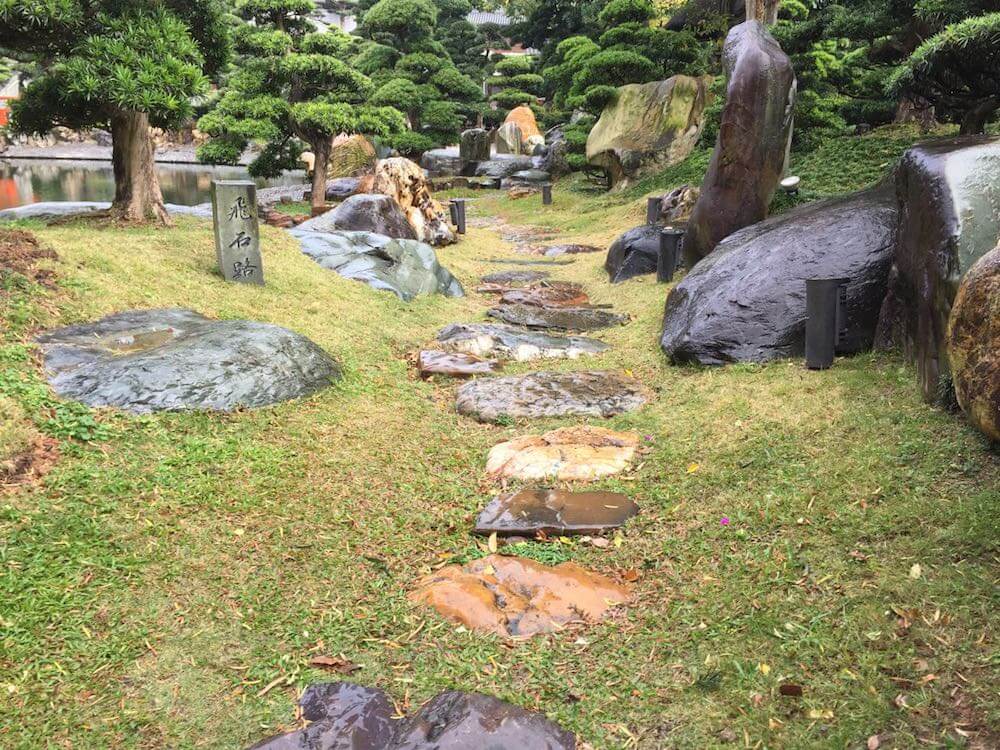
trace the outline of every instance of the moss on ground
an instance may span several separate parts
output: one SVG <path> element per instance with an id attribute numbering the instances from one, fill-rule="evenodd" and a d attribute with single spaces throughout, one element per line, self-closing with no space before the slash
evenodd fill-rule
<path id="1" fill-rule="evenodd" d="M 349 679 L 385 688 L 407 709 L 448 687 L 482 691 L 546 713 L 596 748 L 706 748 L 729 736 L 750 747 L 859 747 L 880 732 L 883 747 L 962 746 L 966 732 L 983 747 L 998 745 L 996 628 L 998 457 L 960 418 L 923 404 L 912 368 L 896 355 L 862 355 L 812 373 L 795 361 L 720 369 L 670 368 L 656 346 L 666 288 L 645 277 L 610 287 L 601 268 L 603 254 L 580 256 L 553 275 L 585 284 L 596 303 L 612 303 L 636 319 L 601 336 L 614 348 L 597 359 L 544 365 L 558 370 L 589 366 L 628 369 L 658 393 L 651 406 L 606 422 L 644 435 L 648 451 L 635 473 L 596 485 L 633 496 L 643 510 L 606 549 L 578 543 L 528 546 L 536 559 L 571 560 L 614 576 L 635 578 L 636 602 L 609 623 L 513 644 L 463 631 L 406 601 L 408 586 L 428 566 L 479 553 L 468 529 L 479 507 L 497 488 L 483 479 L 484 454 L 497 441 L 573 422 L 568 419 L 485 426 L 454 414 L 454 383 L 419 381 L 403 359 L 445 323 L 480 319 L 489 301 L 470 291 L 492 258 L 511 253 L 494 231 L 474 225 L 463 242 L 439 253 L 470 292 L 466 298 L 425 297 L 408 304 L 317 267 L 281 230 L 262 228 L 266 288 L 227 286 L 215 273 L 210 224 L 182 218 L 174 229 L 109 230 L 76 225 L 35 229 L 58 253 L 59 291 L 25 287 L 5 309 L 0 388 L 61 442 L 62 458 L 41 484 L 0 502 L 0 747 L 241 748 L 291 723 L 296 692 L 308 682 L 341 678 L 308 664 L 315 654 L 340 654 L 361 666 Z M 44 389 L 29 341 L 31 331 L 131 307 L 188 306 L 215 317 L 263 319 L 306 334 L 342 360 L 346 379 L 312 398 L 245 413 L 131 415 L 69 408 Z M 490 215 L 560 229 L 560 238 L 602 244 L 643 217 L 642 196 L 598 195 L 571 181 L 557 188 L 553 207 L 471 192 L 470 220 Z M 802 698 L 781 697 L 784 682 L 803 686 Z"/>

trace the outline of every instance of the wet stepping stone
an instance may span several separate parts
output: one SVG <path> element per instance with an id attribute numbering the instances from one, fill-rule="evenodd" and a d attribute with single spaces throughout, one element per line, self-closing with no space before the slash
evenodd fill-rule
<path id="1" fill-rule="evenodd" d="M 589 297 L 583 290 L 581 285 L 570 282 L 541 282 L 522 289 L 511 289 L 503 292 L 499 300 L 501 305 L 519 304 L 546 308 L 557 307 L 561 308 L 570 307 L 580 307 L 589 303 Z"/>
<path id="2" fill-rule="evenodd" d="M 559 266 L 568 265 L 574 262 L 574 259 L 550 260 L 537 259 L 497 258 L 490 258 L 487 262 L 498 264 L 533 266 Z"/>
<path id="3" fill-rule="evenodd" d="M 460 750 L 496 748 L 526 750 L 575 750 L 576 736 L 550 721 L 543 715 L 483 694 L 449 691 L 438 694 L 409 718 L 399 718 L 389 696 L 381 690 L 344 682 L 313 684 L 306 688 L 299 702 L 302 720 L 309 723 L 305 728 L 271 738 L 253 746 L 252 750 Z"/>
<path id="4" fill-rule="evenodd" d="M 540 227 L 524 225 L 502 225 L 499 229 L 499 233 L 502 239 L 507 242 L 517 242 L 522 243 L 544 241 L 552 238 L 557 234 L 557 230 Z"/>
<path id="5" fill-rule="evenodd" d="M 487 360 L 471 354 L 430 350 L 422 350 L 418 356 L 418 369 L 421 377 L 425 379 L 437 374 L 460 378 L 465 378 L 477 375 L 493 373 L 503 368 L 502 363 L 492 360 Z"/>
<path id="6" fill-rule="evenodd" d="M 592 338 L 569 336 L 557 336 L 510 325 L 489 323 L 451 324 L 437 334 L 437 342 L 448 350 L 482 356 L 489 356 L 522 361 L 543 358 L 567 358 L 574 359 L 584 355 L 597 355 L 609 349 L 609 345 Z"/>
<path id="7" fill-rule="evenodd" d="M 602 252 L 603 248 L 591 245 L 570 243 L 566 244 L 548 245 L 525 244 L 518 245 L 515 249 L 516 252 L 528 255 L 535 255 L 549 257 L 556 257 L 564 255 L 571 255 L 587 253 Z"/>
<path id="8" fill-rule="evenodd" d="M 312 394 L 342 377 L 339 365 L 309 338 L 274 325 L 246 320 L 214 321 L 187 309 L 151 309 L 114 314 L 91 323 L 65 327 L 39 336 L 46 376 L 57 394 L 94 406 L 114 406 L 135 413 L 183 410 L 231 411 L 239 407 L 257 407 Z"/>
<path id="9" fill-rule="evenodd" d="M 482 378 L 460 386 L 456 398 L 456 408 L 458 412 L 484 422 L 494 422 L 501 417 L 530 418 L 569 416 L 594 416 L 607 417 L 638 409 L 651 399 L 651 392 L 637 380 L 615 371 L 546 372 L 542 371 L 517 376 Z"/>
<path id="10" fill-rule="evenodd" d="M 546 271 L 515 270 L 486 274 L 480 280 L 485 284 L 492 284 L 501 285 L 512 288 L 518 285 L 525 285 L 548 278 L 551 274 Z"/>
<path id="11" fill-rule="evenodd" d="M 517 536 L 533 537 L 539 533 L 556 535 L 583 534 L 598 534 L 621 526 L 638 512 L 638 507 L 630 498 L 620 493 L 599 491 L 591 492 L 574 492 L 546 489 L 524 489 L 517 492 L 499 495 L 490 502 L 478 516 L 474 531 L 480 535 Z"/>
<path id="12" fill-rule="evenodd" d="M 544 308 L 527 305 L 502 305 L 487 311 L 490 316 L 511 324 L 534 328 L 587 331 L 623 325 L 630 320 L 628 314 L 615 313 L 604 309 L 588 307 Z"/>
<path id="13" fill-rule="evenodd" d="M 635 457 L 639 444 L 639 435 L 634 432 L 620 432 L 600 427 L 580 426 L 557 429 L 540 435 L 526 435 L 494 446 L 488 453 L 486 468 L 488 475 L 495 478 L 531 481 L 554 479 L 565 481 L 591 481 L 621 472 L 629 466 Z"/>
<path id="14" fill-rule="evenodd" d="M 443 616 L 476 631 L 521 637 L 556 631 L 573 624 L 599 622 L 614 606 L 626 603 L 630 597 L 629 590 L 607 577 L 587 570 L 571 562 L 547 566 L 529 559 L 511 556 L 491 555 L 464 565 L 448 565 L 423 578 L 409 597 L 412 601 L 430 606 Z"/>

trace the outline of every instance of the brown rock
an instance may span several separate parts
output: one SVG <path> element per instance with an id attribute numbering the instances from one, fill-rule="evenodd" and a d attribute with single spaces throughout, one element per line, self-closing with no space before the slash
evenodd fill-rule
<path id="1" fill-rule="evenodd" d="M 494 446 L 487 456 L 486 471 L 491 477 L 527 480 L 556 479 L 564 481 L 590 481 L 623 471 L 634 458 L 639 444 L 639 436 L 633 432 L 618 432 L 601 427 L 582 426 L 557 429 L 540 435 L 523 436 Z"/>
<path id="2" fill-rule="evenodd" d="M 684 252 L 690 267 L 710 253 L 722 239 L 739 229 L 762 220 L 767 216 L 767 208 L 784 171 L 792 130 L 792 115 L 796 86 L 791 61 L 759 21 L 748 21 L 729 30 L 724 47 L 723 61 L 728 83 L 717 142 L 684 238 Z"/>
<path id="3" fill-rule="evenodd" d="M 963 280 L 951 312 L 948 333 L 948 349 L 954 386 L 958 402 L 972 423 L 993 441 L 1000 441 L 1000 244 L 994 250 L 980 258 L 968 272 Z"/>
<path id="4" fill-rule="evenodd" d="M 527 105 L 521 105 L 511 110 L 505 119 L 505 124 L 513 124 L 517 126 L 520 132 L 521 142 L 521 149 L 519 153 L 531 153 L 534 146 L 540 143 L 544 144 L 544 137 L 539 130 L 534 113 Z"/>
<path id="5" fill-rule="evenodd" d="M 544 281 L 522 288 L 505 290 L 500 297 L 500 304 L 521 304 L 544 308 L 563 307 L 574 307 L 588 305 L 589 297 L 583 290 L 581 285 L 571 282 L 555 281 Z"/>
<path id="6" fill-rule="evenodd" d="M 486 360 L 471 354 L 446 352 L 435 350 L 422 350 L 418 356 L 418 368 L 421 377 L 425 379 L 433 375 L 438 374 L 460 378 L 466 378 L 474 375 L 494 373 L 503 368 L 502 363 L 492 360 Z"/>
<path id="7" fill-rule="evenodd" d="M 417 235 L 417 239 L 436 246 L 454 243 L 457 238 L 449 223 L 442 205 L 431 196 L 430 184 L 419 165 L 403 157 L 396 157 L 379 161 L 376 167 L 372 187 L 373 192 L 390 196 L 399 204 Z"/>
<path id="8" fill-rule="evenodd" d="M 604 576 L 591 572 L 571 562 L 549 567 L 528 559 L 491 555 L 463 566 L 455 565 L 446 566 L 421 580 L 410 597 L 411 601 L 431 606 L 445 617 L 478 631 L 520 637 L 556 631 L 571 624 L 600 621 L 614 605 L 626 603 L 630 597 L 629 590 Z"/>
<path id="9" fill-rule="evenodd" d="M 480 513 L 476 522 L 475 533 L 486 535 L 495 533 L 501 536 L 518 535 L 532 537 L 539 533 L 554 534 L 594 534 L 618 527 L 638 513 L 638 508 L 632 500 L 623 494 L 611 492 L 571 492 L 559 490 L 524 489 L 517 492 L 496 496 Z"/>
<path id="10" fill-rule="evenodd" d="M 327 173 L 327 178 L 351 177 L 370 173 L 376 164 L 377 158 L 375 150 L 371 143 L 361 134 L 347 135 L 341 134 L 334 139 L 331 154 L 328 162 Z"/>

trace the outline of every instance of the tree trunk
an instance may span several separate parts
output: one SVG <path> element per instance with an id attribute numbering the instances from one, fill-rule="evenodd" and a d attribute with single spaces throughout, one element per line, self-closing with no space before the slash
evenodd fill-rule
<path id="1" fill-rule="evenodd" d="M 971 109 L 964 116 L 960 126 L 960 134 L 965 135 L 980 134 L 985 132 L 985 128 L 987 123 L 991 117 L 1000 107 L 1000 98 L 994 97 L 989 97 L 978 103 Z"/>
<path id="2" fill-rule="evenodd" d="M 313 216 L 321 214 L 326 206 L 326 183 L 328 164 L 332 149 L 332 137 L 316 140 L 312 145 L 315 158 L 313 169 L 311 207 Z"/>
<path id="3" fill-rule="evenodd" d="M 758 20 L 765 25 L 773 25 L 777 20 L 777 16 L 780 4 L 780 0 L 746 0 L 745 6 L 746 10 L 746 21 Z"/>
<path id="4" fill-rule="evenodd" d="M 111 217 L 128 222 L 143 222 L 154 219 L 167 226 L 171 223 L 165 207 L 155 167 L 154 146 L 150 132 L 148 117 L 144 112 L 122 111 L 114 114 L 111 119 L 112 149 L 112 158 L 115 183 L 115 195 L 111 210 Z"/>

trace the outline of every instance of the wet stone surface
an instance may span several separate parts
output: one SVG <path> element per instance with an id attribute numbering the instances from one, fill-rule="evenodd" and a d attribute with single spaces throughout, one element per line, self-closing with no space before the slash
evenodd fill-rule
<path id="1" fill-rule="evenodd" d="M 480 280 L 485 284 L 495 284 L 510 287 L 525 285 L 548 278 L 551 274 L 546 271 L 515 270 L 486 274 Z"/>
<path id="2" fill-rule="evenodd" d="M 408 719 L 395 718 L 396 712 L 388 695 L 383 691 L 350 683 L 316 683 L 306 689 L 299 703 L 304 721 L 309 723 L 305 728 L 268 739 L 253 746 L 250 750 L 466 750 L 476 748 L 483 750 L 575 750 L 576 737 L 539 714 L 487 695 L 450 691 L 439 694 Z"/>
<path id="3" fill-rule="evenodd" d="M 544 489 L 524 489 L 517 492 L 497 496 L 478 515 L 474 533 L 485 535 L 495 533 L 499 536 L 523 536 L 532 537 L 539 533 L 566 535 L 571 534 L 595 534 L 619 527 L 638 513 L 638 507 L 630 498 L 620 493 L 598 491 L 592 492 L 574 492 Z"/>
<path id="4" fill-rule="evenodd" d="M 492 258 L 487 261 L 496 264 L 510 265 L 537 266 L 556 266 L 569 265 L 575 261 L 572 259 L 547 259 L 511 258 Z"/>
<path id="5" fill-rule="evenodd" d="M 517 246 L 515 252 L 528 255 L 534 255 L 548 257 L 556 257 L 564 255 L 571 255 L 598 252 L 602 252 L 602 248 L 596 246 L 583 244 L 570 244 L 542 245 L 525 243 Z"/>
<path id="6" fill-rule="evenodd" d="M 48 381 L 59 395 L 94 406 L 115 406 L 134 413 L 199 409 L 204 410 L 231 411 L 239 407 L 257 407 L 308 395 L 325 387 L 342 376 L 338 364 L 308 338 L 278 326 L 246 320 L 212 321 L 188 309 L 129 310 L 90 323 L 66 327 L 39 336 Z"/>
<path id="7" fill-rule="evenodd" d="M 556 631 L 572 624 L 598 622 L 613 606 L 629 601 L 629 591 L 606 576 L 591 572 L 571 562 L 550 567 L 526 558 L 491 555 L 467 564 L 446 566 L 422 579 L 410 596 L 412 601 L 430 606 L 443 616 L 476 631 L 521 637 Z"/>
<path id="8" fill-rule="evenodd" d="M 493 422 L 503 416 L 515 418 L 535 418 L 565 416 L 593 416 L 608 417 L 640 408 L 650 399 L 651 393 L 638 381 L 615 371 L 580 371 L 576 372 L 537 372 L 524 375 L 481 379 L 465 384 L 459 388 L 456 399 L 456 408 L 458 412 L 484 422 Z"/>
<path id="9" fill-rule="evenodd" d="M 626 324 L 630 320 L 628 315 L 597 308 L 581 307 L 547 308 L 519 305 L 502 305 L 488 311 L 490 316 L 511 324 L 534 328 L 585 331 L 602 329 Z"/>
<path id="10" fill-rule="evenodd" d="M 418 356 L 418 369 L 422 378 L 427 378 L 438 374 L 452 377 L 465 378 L 475 375 L 490 374 L 502 369 L 502 363 L 491 360 L 486 360 L 472 354 L 449 352 L 433 350 L 422 350 Z"/>
<path id="11" fill-rule="evenodd" d="M 564 481 L 591 481 L 624 471 L 634 459 L 639 445 L 639 435 L 633 432 L 619 432 L 600 427 L 581 426 L 556 429 L 540 435 L 526 435 L 494 446 L 487 455 L 486 473 L 493 478 L 529 480 L 556 479 Z"/>
<path id="12" fill-rule="evenodd" d="M 437 336 L 438 343 L 451 351 L 523 361 L 541 358 L 576 358 L 580 356 L 599 354 L 610 348 L 607 344 L 592 338 L 569 336 L 556 336 L 506 324 L 476 323 L 472 324 L 452 324 L 441 330 Z"/>
<path id="13" fill-rule="evenodd" d="M 542 281 L 521 289 L 515 289 L 504 291 L 500 296 L 500 305 L 509 305 L 518 304 L 544 308 L 563 307 L 577 307 L 587 305 L 590 300 L 581 285 L 572 282 L 548 281 Z"/>

